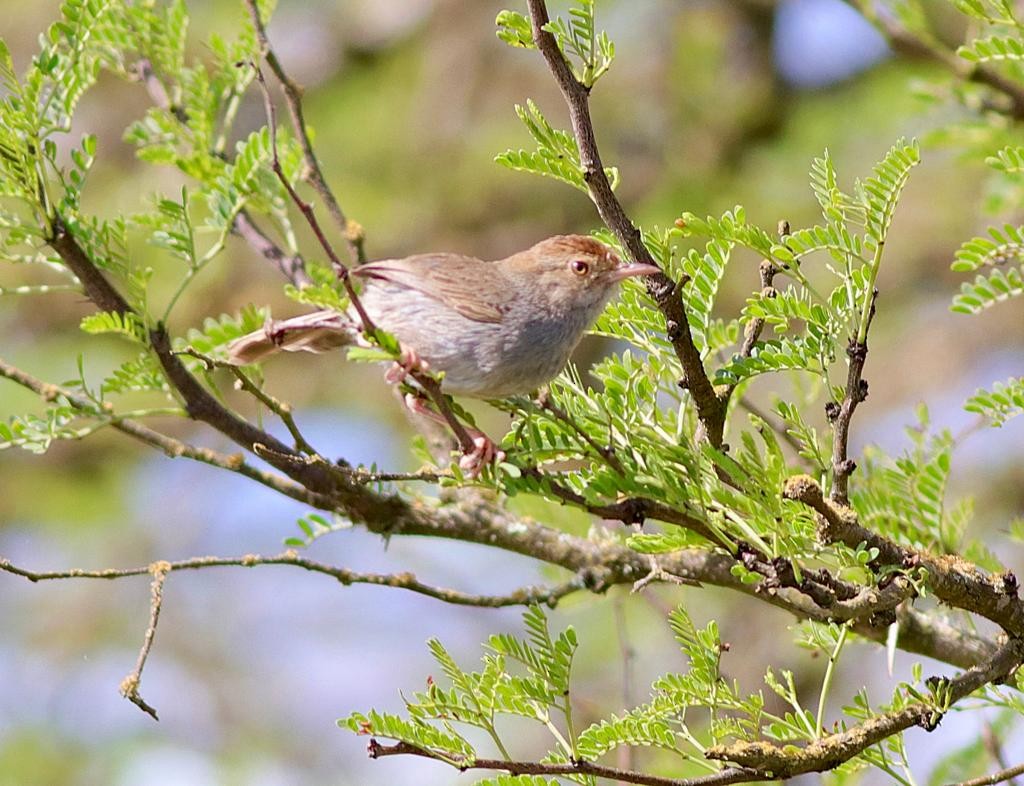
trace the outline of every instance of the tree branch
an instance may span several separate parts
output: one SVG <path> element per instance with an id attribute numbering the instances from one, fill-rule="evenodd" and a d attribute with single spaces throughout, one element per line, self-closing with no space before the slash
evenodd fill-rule
<path id="1" fill-rule="evenodd" d="M 176 561 L 161 561 L 145 567 L 118 569 L 111 568 L 95 570 L 71 569 L 59 571 L 32 571 L 15 565 L 0 556 L 0 570 L 23 577 L 32 582 L 73 579 L 95 579 L 112 580 L 152 573 L 156 576 L 156 565 L 164 575 L 176 571 L 204 569 L 214 567 L 252 567 L 264 565 L 288 565 L 332 577 L 343 585 L 365 584 L 403 589 L 442 601 L 449 604 L 489 608 L 536 604 L 543 604 L 553 607 L 565 596 L 585 588 L 584 580 L 580 577 L 549 587 L 528 586 L 500 595 L 481 595 L 425 584 L 408 572 L 392 574 L 363 573 L 302 557 L 292 549 L 273 556 L 249 554 L 238 557 L 205 556 Z"/>
<path id="2" fill-rule="evenodd" d="M 256 251 L 279 270 L 295 287 L 302 288 L 312 282 L 305 268 L 305 262 L 302 256 L 298 254 L 290 255 L 286 253 L 275 243 L 255 224 L 247 211 L 243 209 L 236 216 L 232 229 Z"/>
<path id="3" fill-rule="evenodd" d="M 589 89 L 576 79 L 551 33 L 542 28 L 550 21 L 545 0 L 527 0 L 534 39 L 560 89 L 568 107 L 572 128 L 579 150 L 583 176 L 601 219 L 616 236 L 634 262 L 657 265 L 644 243 L 641 234 L 626 213 L 612 189 L 604 170 L 589 109 Z M 666 319 L 667 334 L 683 370 L 681 386 L 690 391 L 706 436 L 716 448 L 721 445 L 726 413 L 726 402 L 711 384 L 691 334 L 685 309 L 677 283 L 662 273 L 644 278 L 647 290 Z"/>
<path id="4" fill-rule="evenodd" d="M 843 0 L 858 11 L 886 37 L 896 50 L 912 56 L 927 59 L 942 65 L 961 80 L 985 85 L 1006 98 L 1008 103 L 1004 108 L 992 108 L 1018 122 L 1024 120 L 1024 87 L 1002 75 L 999 71 L 982 64 L 970 63 L 940 44 L 932 37 L 920 37 L 901 27 L 891 14 L 878 14 L 871 0 Z"/>
<path id="5" fill-rule="evenodd" d="M 107 421 L 111 427 L 142 443 L 155 448 L 172 458 L 183 457 L 240 474 L 295 500 L 318 507 L 329 505 L 327 498 L 285 478 L 259 469 L 245 462 L 241 454 L 228 455 L 210 449 L 189 444 L 157 431 L 133 419 L 119 416 L 116 412 L 100 410 L 94 402 L 67 389 L 41 380 L 9 364 L 0 357 L 0 375 L 38 394 L 49 403 L 61 397 L 84 416 L 101 418 Z"/>
<path id="6" fill-rule="evenodd" d="M 126 698 L 157 721 L 159 720 L 156 710 L 142 698 L 139 692 L 142 673 L 154 640 L 163 598 L 163 586 L 170 569 L 169 562 L 156 562 L 144 569 L 153 576 L 150 589 L 151 596 L 149 621 L 135 667 L 131 673 L 125 677 L 120 686 L 120 692 Z M 5 561 L 0 560 L 0 568 L 4 568 Z"/>
<path id="7" fill-rule="evenodd" d="M 1017 583 L 1010 572 L 999 577 L 986 575 L 972 563 L 952 555 L 936 556 L 900 545 L 861 526 L 856 513 L 852 509 L 825 498 L 816 481 L 806 474 L 788 478 L 783 493 L 786 498 L 801 502 L 816 511 L 821 517 L 820 537 L 825 544 L 841 542 L 854 549 L 861 544 L 878 549 L 877 564 L 893 565 L 909 570 L 921 568 L 927 572 L 929 587 L 936 597 L 952 606 L 976 613 L 996 623 L 1013 637 L 1024 637 L 1024 606 L 1017 594 Z"/>
<path id="8" fill-rule="evenodd" d="M 987 684 L 1000 681 L 1008 677 L 1024 661 L 1024 642 L 1015 637 L 1002 646 L 988 663 L 972 668 L 953 679 L 931 678 L 928 683 L 948 689 L 948 701 L 941 707 L 918 701 L 909 704 L 901 709 L 873 717 L 844 731 L 829 735 L 802 747 L 791 744 L 782 745 L 765 741 L 749 742 L 743 741 L 709 748 L 706 754 L 711 759 L 731 762 L 761 773 L 770 773 L 777 778 L 790 778 L 804 773 L 830 770 L 851 759 L 869 747 L 914 726 L 920 726 L 930 731 L 935 728 L 948 707 Z"/>
<path id="9" fill-rule="evenodd" d="M 851 420 L 858 405 L 868 397 L 868 383 L 862 377 L 868 349 L 866 339 L 862 343 L 851 337 L 846 351 L 849 359 L 847 382 L 844 397 L 840 405 L 830 400 L 826 406 L 826 415 L 833 425 L 832 482 L 830 497 L 835 504 L 849 506 L 848 488 L 850 476 L 856 467 L 856 463 L 848 457 L 848 446 Z"/>
<path id="10" fill-rule="evenodd" d="M 1024 775 L 1024 764 L 1021 764 L 981 777 L 961 782 L 957 784 L 951 784 L 948 786 L 989 786 L 1013 779 L 1019 775 Z"/>
<path id="11" fill-rule="evenodd" d="M 412 503 L 396 495 L 379 494 L 365 487 L 369 483 L 393 480 L 433 480 L 434 475 L 372 475 L 340 467 L 322 467 L 350 484 L 326 493 L 313 490 L 248 465 L 240 455 L 227 455 L 181 442 L 137 422 L 110 414 L 110 426 L 173 457 L 182 456 L 238 473 L 314 508 L 337 512 L 370 531 L 388 537 L 400 535 L 438 537 L 490 546 L 559 566 L 573 574 L 591 591 L 602 592 L 619 583 L 632 585 L 646 577 L 660 581 L 680 579 L 687 583 L 704 583 L 731 589 L 775 606 L 800 618 L 825 622 L 856 619 L 855 632 L 878 643 L 885 643 L 886 629 L 871 620 L 876 612 L 892 608 L 890 592 L 881 592 L 872 600 L 865 593 L 871 588 L 861 588 L 856 600 L 820 606 L 805 588 L 744 583 L 730 571 L 737 561 L 727 553 L 690 549 L 655 557 L 641 554 L 614 540 L 599 541 L 572 536 L 558 529 L 519 518 L 490 501 L 472 494 L 462 497 L 457 504 L 436 506 Z M 899 648 L 967 668 L 991 657 L 996 647 L 991 641 L 902 605 L 897 611 L 900 627 Z M 70 391 L 37 379 L 0 360 L 0 375 L 36 392 L 49 402 L 60 396 L 87 415 L 95 415 L 95 405 Z M 618 503 L 610 508 L 595 508 L 594 514 L 616 519 L 629 518 L 637 509 L 627 510 L 630 504 Z M 309 459 L 293 455 L 293 474 L 301 475 Z"/>
<path id="12" fill-rule="evenodd" d="M 358 223 L 347 218 L 325 179 L 318 159 L 311 144 L 305 123 L 302 102 L 302 90 L 286 73 L 269 41 L 263 21 L 260 16 L 256 0 L 245 0 L 265 60 L 281 85 L 294 132 L 301 148 L 305 165 L 304 177 L 321 198 L 346 241 L 351 263 L 357 265 L 366 262 L 364 243 L 364 230 Z"/>
<path id="13" fill-rule="evenodd" d="M 643 786 L 727 786 L 731 784 L 775 780 L 770 776 L 765 776 L 744 768 L 728 768 L 716 773 L 691 778 L 679 779 L 662 777 L 602 765 L 582 760 L 563 764 L 478 758 L 470 759 L 454 764 L 460 771 L 473 770 L 493 770 L 504 771 L 514 775 L 588 775 Z M 367 748 L 369 757 L 374 759 L 398 755 L 414 755 L 450 764 L 448 757 L 405 742 L 398 742 L 392 745 L 383 745 L 372 738 Z"/>

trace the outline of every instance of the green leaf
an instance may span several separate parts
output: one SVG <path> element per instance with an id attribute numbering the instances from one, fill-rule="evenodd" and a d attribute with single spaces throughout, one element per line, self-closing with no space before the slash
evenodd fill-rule
<path id="1" fill-rule="evenodd" d="M 971 272 L 983 266 L 998 266 L 1012 260 L 1024 260 L 1024 228 L 1007 224 L 1000 227 L 988 227 L 988 237 L 977 236 L 964 243 L 956 253 L 952 269 L 959 272 Z"/>
<path id="2" fill-rule="evenodd" d="M 1024 147 L 1016 146 L 1006 146 L 997 152 L 995 156 L 986 157 L 986 164 L 998 170 L 1008 174 L 1013 174 L 1024 172 Z"/>
<path id="3" fill-rule="evenodd" d="M 991 36 L 989 37 L 976 39 L 958 48 L 957 53 L 960 57 L 974 63 L 980 63 L 996 61 L 1019 61 L 1024 59 L 1024 43 L 1018 39 L 1002 36 Z"/>
<path id="4" fill-rule="evenodd" d="M 588 193 L 576 140 L 571 134 L 553 128 L 533 101 L 528 99 L 525 106 L 515 105 L 515 111 L 537 144 L 537 150 L 533 152 L 522 150 L 509 150 L 495 157 L 496 162 L 513 170 L 530 172 L 557 179 Z M 618 185 L 618 171 L 613 167 L 606 167 L 605 172 L 613 189 Z"/>
<path id="5" fill-rule="evenodd" d="M 973 282 L 966 282 L 961 285 L 961 291 L 954 298 L 951 305 L 951 310 L 960 313 L 978 313 L 997 304 L 1024 293 L 1024 266 L 1010 268 L 1005 272 L 997 267 L 987 274 L 979 274 Z"/>
<path id="6" fill-rule="evenodd" d="M 123 314 L 118 312 L 98 312 L 83 318 L 80 323 L 80 328 L 85 332 L 91 334 L 113 333 L 121 335 L 137 343 L 145 344 L 149 341 L 146 328 L 134 313 Z"/>
<path id="7" fill-rule="evenodd" d="M 595 19 L 595 0 L 574 0 L 574 5 L 569 8 L 569 21 L 557 16 L 544 25 L 544 29 L 553 35 L 559 48 L 565 56 L 576 79 L 586 87 L 592 87 L 601 76 L 610 68 L 615 56 L 615 47 L 605 32 L 596 30 Z"/>
<path id="8" fill-rule="evenodd" d="M 541 776 L 521 775 L 510 775 L 504 774 L 493 778 L 489 778 L 477 781 L 474 786 L 560 786 L 559 781 L 545 778 Z"/>
<path id="9" fill-rule="evenodd" d="M 521 13 L 506 10 L 502 10 L 497 16 L 495 23 L 499 29 L 495 32 L 499 39 L 514 47 L 529 48 L 536 48 L 533 40 L 531 24 Z"/>
<path id="10" fill-rule="evenodd" d="M 444 731 L 424 722 L 416 721 L 407 721 L 396 715 L 372 710 L 367 714 L 354 713 L 347 718 L 338 721 L 339 726 L 346 727 L 358 734 L 395 740 L 407 743 L 428 749 L 442 757 L 470 763 L 475 759 L 475 752 L 471 744 L 462 736 L 450 728 Z"/>
<path id="11" fill-rule="evenodd" d="M 1001 426 L 1008 420 L 1024 412 L 1024 377 L 1010 379 L 1005 383 L 996 383 L 992 390 L 979 389 L 965 404 L 965 410 L 983 415 L 990 418 L 992 426 Z"/>
<path id="12" fill-rule="evenodd" d="M 873 175 L 857 185 L 857 190 L 866 209 L 866 235 L 873 240 L 876 246 L 884 243 L 892 220 L 897 201 L 907 181 L 911 169 L 920 162 L 919 146 L 916 140 L 907 141 L 900 139 L 873 169 Z"/>
<path id="13" fill-rule="evenodd" d="M 169 386 L 165 375 L 156 360 L 148 352 L 140 354 L 137 358 L 125 362 L 111 373 L 101 384 L 101 394 L 121 394 L 129 392 L 141 392 L 146 391 L 169 392 Z"/>
<path id="14" fill-rule="evenodd" d="M 190 329 L 185 340 L 176 341 L 176 349 L 183 349 L 188 346 L 205 355 L 216 356 L 224 355 L 226 346 L 230 342 L 264 326 L 269 316 L 269 311 L 264 308 L 258 308 L 252 305 L 247 305 L 236 315 L 221 314 L 217 319 L 209 317 L 204 320 L 202 329 Z"/>

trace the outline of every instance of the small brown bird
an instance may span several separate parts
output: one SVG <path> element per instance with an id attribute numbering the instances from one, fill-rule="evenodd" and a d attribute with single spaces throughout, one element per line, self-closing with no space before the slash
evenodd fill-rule
<path id="1" fill-rule="evenodd" d="M 367 280 L 359 300 L 373 323 L 397 337 L 409 362 L 443 373 L 442 388 L 447 393 L 482 398 L 499 398 L 532 391 L 558 375 L 588 327 L 595 321 L 624 278 L 660 272 L 654 265 L 623 263 L 609 247 L 586 235 L 555 236 L 495 263 L 449 253 L 426 254 L 369 263 L 351 271 Z M 355 314 L 321 311 L 277 322 L 233 342 L 228 349 L 233 363 L 253 363 L 279 350 L 320 352 L 356 342 L 361 329 Z"/>

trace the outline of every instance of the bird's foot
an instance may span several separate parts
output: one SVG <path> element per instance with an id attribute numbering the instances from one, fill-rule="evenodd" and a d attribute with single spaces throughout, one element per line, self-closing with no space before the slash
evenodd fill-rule
<path id="1" fill-rule="evenodd" d="M 402 346 L 399 360 L 395 361 L 385 375 L 385 379 L 388 384 L 397 384 L 403 381 L 408 375 L 420 371 L 424 372 L 429 371 L 429 364 L 419 356 L 415 350 L 406 346 Z"/>
<path id="2" fill-rule="evenodd" d="M 474 479 L 479 476 L 483 468 L 489 464 L 503 462 L 507 455 L 483 432 L 473 428 L 465 427 L 475 447 L 473 451 L 464 454 L 459 462 L 460 468 L 466 472 L 467 476 Z"/>
<path id="3" fill-rule="evenodd" d="M 469 426 L 463 426 L 474 445 L 473 450 L 464 453 L 459 462 L 459 466 L 469 478 L 474 479 L 479 476 L 483 468 L 489 464 L 503 461 L 506 457 L 505 452 L 499 449 L 494 441 L 489 438 L 484 432 Z M 405 396 L 405 402 L 408 409 L 415 414 L 426 417 L 443 425 L 449 425 L 446 419 L 434 410 L 419 396 L 410 393 Z"/>

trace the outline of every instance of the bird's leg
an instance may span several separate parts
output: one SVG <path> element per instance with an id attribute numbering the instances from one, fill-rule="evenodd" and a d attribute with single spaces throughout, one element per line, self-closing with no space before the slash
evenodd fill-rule
<path id="1" fill-rule="evenodd" d="M 415 371 L 421 371 L 425 372 L 429 370 L 429 364 L 419 356 L 415 350 L 407 346 L 402 345 L 399 359 L 391 367 L 385 375 L 385 379 L 388 384 L 396 384 L 401 382 L 410 374 Z"/>
<path id="2" fill-rule="evenodd" d="M 483 432 L 470 426 L 464 426 L 474 445 L 474 450 L 463 455 L 459 462 L 459 466 L 465 471 L 470 478 L 478 477 L 483 467 L 488 464 L 503 461 L 507 455 Z M 423 398 L 413 393 L 408 393 L 405 398 L 405 402 L 408 409 L 415 414 L 421 415 L 441 424 L 447 426 L 447 422 L 444 417 L 432 409 Z"/>

